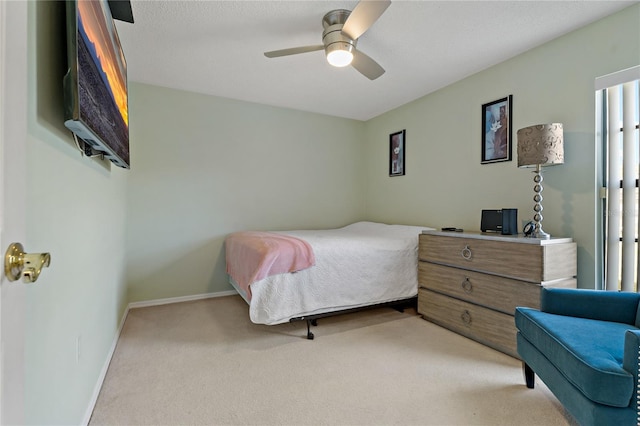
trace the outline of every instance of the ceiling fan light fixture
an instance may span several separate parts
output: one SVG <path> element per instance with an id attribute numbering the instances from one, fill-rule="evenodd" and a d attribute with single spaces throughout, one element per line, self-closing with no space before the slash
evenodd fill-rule
<path id="1" fill-rule="evenodd" d="M 323 50 L 330 65 L 337 67 L 344 67 L 351 65 L 359 73 L 371 80 L 375 80 L 386 72 L 378 63 L 361 51 L 356 51 L 356 47 L 359 37 L 369 29 L 380 17 L 390 4 L 392 0 L 378 0 L 374 1 L 360 0 L 353 11 L 342 9 L 332 10 L 325 14 L 322 20 L 323 31 L 322 36 L 322 45 L 303 46 L 266 52 L 263 54 L 268 58 L 273 58 Z"/>
<path id="2" fill-rule="evenodd" d="M 350 65 L 353 59 L 353 45 L 346 43 L 334 43 L 326 47 L 326 54 L 327 60 L 332 66 L 339 67 L 344 67 Z"/>

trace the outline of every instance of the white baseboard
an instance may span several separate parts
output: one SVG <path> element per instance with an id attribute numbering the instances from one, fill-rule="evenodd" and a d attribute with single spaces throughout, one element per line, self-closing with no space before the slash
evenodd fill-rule
<path id="1" fill-rule="evenodd" d="M 153 300 L 129 303 L 124 312 L 111 346 L 108 352 L 106 360 L 100 373 L 86 412 L 82 422 L 82 426 L 87 426 L 89 422 L 98 399 L 99 394 L 107 374 L 108 368 L 112 359 L 125 322 L 129 312 L 131 309 L 169 304 L 219 297 L 229 296 L 239 294 L 234 290 L 218 292 L 195 295 L 158 299 Z"/>
<path id="2" fill-rule="evenodd" d="M 107 355 L 106 361 L 101 370 L 87 409 L 85 415 L 81 424 L 84 426 L 88 426 L 91 417 L 107 372 L 123 327 L 129 311 L 129 306 L 127 306 L 121 320 L 117 331 Z"/>
<path id="3" fill-rule="evenodd" d="M 137 308 L 155 306 L 190 301 L 234 295 L 239 294 L 234 290 L 218 292 L 184 296 L 169 298 L 157 299 L 146 301 L 137 302 L 133 302 L 128 305 L 128 309 L 133 309 Z"/>

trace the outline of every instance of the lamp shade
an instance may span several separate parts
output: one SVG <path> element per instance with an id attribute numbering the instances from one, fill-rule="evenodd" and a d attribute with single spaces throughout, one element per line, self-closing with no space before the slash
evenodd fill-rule
<path id="1" fill-rule="evenodd" d="M 530 167 L 555 165 L 564 163 L 563 134 L 563 123 L 553 123 L 551 124 L 543 124 L 526 127 L 517 131 L 517 141 L 518 167 Z"/>

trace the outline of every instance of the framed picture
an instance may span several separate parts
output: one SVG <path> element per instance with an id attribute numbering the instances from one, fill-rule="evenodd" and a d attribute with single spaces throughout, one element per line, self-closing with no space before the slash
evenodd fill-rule
<path id="1" fill-rule="evenodd" d="M 482 129 L 481 164 L 485 164 L 512 160 L 512 139 L 511 135 L 512 111 L 512 94 L 507 97 L 488 103 L 482 105 Z"/>
<path id="2" fill-rule="evenodd" d="M 392 134 L 390 136 L 390 145 L 389 176 L 401 176 L 405 175 L 406 134 L 406 129 Z"/>

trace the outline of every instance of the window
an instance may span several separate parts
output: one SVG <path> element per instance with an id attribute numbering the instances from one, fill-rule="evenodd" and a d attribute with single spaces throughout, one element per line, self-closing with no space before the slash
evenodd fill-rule
<path id="1" fill-rule="evenodd" d="M 640 228 L 638 210 L 639 199 L 638 184 L 640 176 L 640 67 L 635 67 L 596 80 L 597 98 L 602 122 L 598 133 L 602 136 L 603 156 L 603 213 L 604 289 L 616 291 L 640 291 L 638 284 L 638 269 L 640 265 L 638 261 L 638 232 Z"/>

